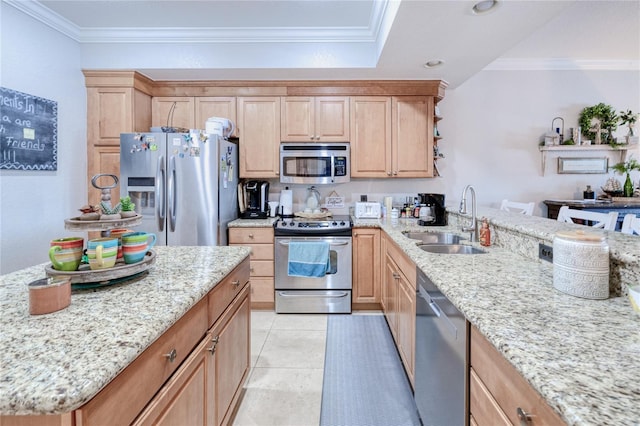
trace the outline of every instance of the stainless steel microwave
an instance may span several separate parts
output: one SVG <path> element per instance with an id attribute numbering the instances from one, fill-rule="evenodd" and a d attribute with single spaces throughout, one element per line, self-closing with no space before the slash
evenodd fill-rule
<path id="1" fill-rule="evenodd" d="M 318 184 L 346 183 L 350 181 L 350 143 L 280 143 L 280 183 Z"/>

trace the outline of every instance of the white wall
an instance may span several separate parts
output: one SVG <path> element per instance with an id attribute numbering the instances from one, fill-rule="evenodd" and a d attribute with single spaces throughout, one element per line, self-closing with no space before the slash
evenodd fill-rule
<path id="1" fill-rule="evenodd" d="M 611 175 L 623 182 L 621 175 L 607 174 L 557 174 L 557 152 L 548 156 L 545 176 L 541 170 L 541 157 L 538 146 L 545 132 L 550 131 L 553 118 L 559 116 L 564 118 L 565 132 L 571 127 L 577 127 L 578 117 L 583 108 L 603 102 L 612 106 L 618 111 L 630 109 L 637 113 L 640 109 L 640 72 L 631 71 L 482 71 L 454 90 L 448 90 L 440 108 L 444 117 L 439 127 L 444 138 L 440 145 L 447 158 L 441 162 L 441 171 L 444 176 L 446 192 L 453 195 L 459 200 L 461 191 L 467 183 L 473 184 L 477 191 L 479 204 L 496 207 L 502 198 L 537 202 L 535 215 L 546 214 L 546 207 L 541 201 L 552 198 L 567 199 L 581 198 L 587 184 L 598 190 Z M 620 155 L 601 151 L 596 153 L 579 153 L 581 157 L 610 157 L 609 166 L 619 162 Z M 640 151 L 636 145 L 634 157 L 640 160 Z M 631 176 L 637 184 L 640 172 L 636 172 Z M 616 134 L 623 136 L 626 132 L 621 127 Z M 572 156 L 563 152 L 560 156 Z"/>
<path id="2" fill-rule="evenodd" d="M 86 203 L 86 91 L 80 63 L 80 51 L 77 43 L 0 1 L 1 15 L 1 86 L 56 101 L 58 105 L 58 171 L 0 171 L 0 272 L 2 274 L 47 261 L 47 253 L 50 239 L 67 236 L 81 236 L 83 234 L 64 230 L 64 219 L 77 215 L 79 207 Z"/>

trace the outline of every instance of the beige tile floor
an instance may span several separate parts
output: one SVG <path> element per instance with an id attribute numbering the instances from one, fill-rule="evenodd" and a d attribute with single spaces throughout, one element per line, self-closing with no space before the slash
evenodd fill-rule
<path id="1" fill-rule="evenodd" d="M 271 311 L 252 311 L 251 324 L 251 336 L 252 368 L 245 387 L 245 393 L 238 410 L 233 424 L 237 426 L 310 426 L 319 424 L 322 392 L 327 316 L 307 314 L 303 315 L 287 314 L 278 315 Z"/>

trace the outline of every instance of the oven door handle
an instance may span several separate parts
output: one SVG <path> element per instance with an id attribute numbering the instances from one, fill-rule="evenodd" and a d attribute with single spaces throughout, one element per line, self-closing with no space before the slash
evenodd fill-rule
<path id="1" fill-rule="evenodd" d="M 285 297 L 295 297 L 299 298 L 308 297 L 317 297 L 320 295 L 316 292 L 315 294 L 311 292 L 307 293 L 297 292 L 293 293 L 285 291 L 278 291 L 278 295 Z M 341 298 L 345 297 L 349 295 L 349 293 L 344 291 L 339 292 L 332 292 L 332 294 L 321 294 L 322 297 L 327 298 Z"/>
<path id="2" fill-rule="evenodd" d="M 329 242 L 330 246 L 344 246 L 349 244 L 349 242 L 348 241 L 344 241 L 342 242 Z M 291 241 L 292 240 L 288 240 L 286 241 L 278 241 L 279 244 L 284 246 L 288 246 Z"/>

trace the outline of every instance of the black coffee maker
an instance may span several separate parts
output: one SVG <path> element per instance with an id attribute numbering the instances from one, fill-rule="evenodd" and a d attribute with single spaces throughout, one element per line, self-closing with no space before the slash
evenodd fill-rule
<path id="1" fill-rule="evenodd" d="M 268 217 L 268 200 L 269 184 L 267 181 L 251 180 L 243 183 L 242 186 L 242 192 L 243 200 L 239 200 L 240 208 L 240 217 L 247 219 L 260 219 Z"/>
<path id="2" fill-rule="evenodd" d="M 445 194 L 429 193 L 419 193 L 420 203 L 426 205 L 426 208 L 431 209 L 432 215 L 426 220 L 418 219 L 418 225 L 425 226 L 443 226 L 447 225 L 447 219 L 445 207 Z"/>

